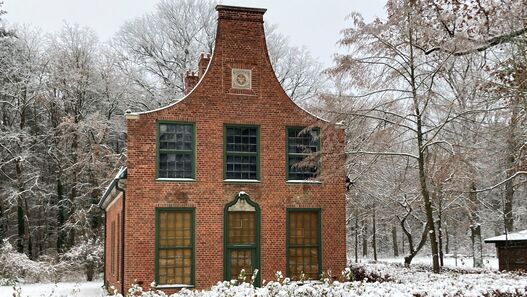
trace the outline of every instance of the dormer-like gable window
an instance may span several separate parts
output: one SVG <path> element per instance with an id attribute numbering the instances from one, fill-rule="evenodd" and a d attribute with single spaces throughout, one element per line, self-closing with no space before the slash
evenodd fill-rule
<path id="1" fill-rule="evenodd" d="M 163 122 L 158 122 L 157 147 L 157 179 L 195 179 L 195 128 L 193 123 Z"/>

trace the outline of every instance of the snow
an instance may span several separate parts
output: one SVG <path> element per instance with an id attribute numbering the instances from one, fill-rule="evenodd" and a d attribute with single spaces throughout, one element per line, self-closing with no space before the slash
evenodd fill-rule
<path id="1" fill-rule="evenodd" d="M 444 256 L 444 267 L 453 268 L 473 268 L 473 258 L 470 256 L 459 255 L 456 257 L 450 254 Z M 483 268 L 491 270 L 499 270 L 499 260 L 495 257 L 483 257 Z M 427 257 L 417 257 L 412 260 L 412 265 L 432 265 L 432 260 L 431 255 Z M 401 258 L 384 258 L 379 260 L 379 262 L 394 263 L 404 264 L 404 260 Z"/>
<path id="2" fill-rule="evenodd" d="M 463 268 L 451 269 L 445 268 L 443 272 L 439 274 L 431 273 L 429 265 L 415 265 L 407 269 L 401 265 L 379 263 L 362 265 L 364 279 L 359 281 L 344 281 L 347 277 L 355 274 L 348 269 L 339 274 L 333 274 L 341 281 L 333 281 L 327 275 L 321 282 L 310 282 L 304 283 L 292 282 L 277 271 L 275 280 L 268 280 L 260 289 L 246 283 L 236 285 L 236 281 L 229 281 L 220 282 L 208 290 L 203 291 L 183 290 L 169 296 L 174 297 L 212 297 L 235 296 L 321 296 L 362 296 L 366 297 L 383 296 L 435 296 L 440 297 L 452 296 L 527 296 L 527 275 L 516 273 L 501 272 L 485 269 L 471 269 Z M 127 293 L 133 296 L 152 297 L 167 297 L 162 291 L 149 291 L 143 292 L 142 288 L 134 286 Z"/>
<path id="3" fill-rule="evenodd" d="M 24 284 L 19 284 L 15 287 L 20 290 L 20 295 L 13 295 L 14 290 L 12 286 L 0 286 L 0 296 L 40 297 L 101 297 L 106 295 L 102 287 L 102 281 L 96 281 L 92 282 L 80 282 L 76 283 L 72 282 L 48 283 Z"/>
<path id="4" fill-rule="evenodd" d="M 527 275 L 515 273 L 501 272 L 490 269 L 478 269 L 470 268 L 469 258 L 458 257 L 458 266 L 462 259 L 465 264 L 461 267 L 444 268 L 443 272 L 439 274 L 430 273 L 430 267 L 426 262 L 425 257 L 413 259 L 417 262 L 409 268 L 405 268 L 400 264 L 401 259 L 391 259 L 400 263 L 360 263 L 351 267 L 364 267 L 368 279 L 360 281 L 345 281 L 354 274 L 349 268 L 339 274 L 332 274 L 340 280 L 334 282 L 328 276 L 319 282 L 300 283 L 292 282 L 281 273 L 277 272 L 274 280 L 267 280 L 261 288 L 255 288 L 249 284 L 234 285 L 230 282 L 219 282 L 208 290 L 202 291 L 196 291 L 184 289 L 178 293 L 169 296 L 180 297 L 260 296 L 357 296 L 371 297 L 376 296 L 468 296 L 496 296 L 498 292 L 504 296 L 527 296 Z M 102 281 L 74 283 L 70 282 L 41 284 L 25 284 L 19 285 L 21 292 L 20 297 L 102 297 L 106 296 L 101 287 Z M 129 292 L 134 296 L 153 297 L 166 297 L 161 291 L 155 292 L 148 291 L 144 292 L 136 286 L 131 288 Z M 0 296 L 13 296 L 13 288 L 8 286 L 0 286 Z M 447 257 L 446 266 L 453 265 L 453 258 Z M 483 263 L 493 263 L 492 258 L 487 258 Z M 390 259 L 383 259 L 388 262 Z"/>
<path id="5" fill-rule="evenodd" d="M 527 230 L 523 230 L 518 232 L 512 233 L 507 234 L 509 235 L 502 235 L 490 238 L 483 240 L 488 243 L 491 242 L 510 241 L 513 240 L 527 240 Z"/>

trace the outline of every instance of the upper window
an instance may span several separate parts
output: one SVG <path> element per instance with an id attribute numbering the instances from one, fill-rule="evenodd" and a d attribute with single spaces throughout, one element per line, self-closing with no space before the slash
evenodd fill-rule
<path id="1" fill-rule="evenodd" d="M 156 281 L 158 285 L 184 285 L 188 286 L 194 284 L 194 209 L 158 209 L 156 217 Z"/>
<path id="2" fill-rule="evenodd" d="M 195 136 L 194 129 L 194 124 L 188 123 L 165 123 L 161 122 L 158 127 L 158 169 L 157 178 L 185 178 L 194 179 L 194 160 L 195 144 L 194 140 Z"/>
<path id="3" fill-rule="evenodd" d="M 319 129 L 317 128 L 312 129 L 300 128 L 287 128 L 287 180 L 305 180 L 315 178 L 319 172 L 319 156 L 320 144 Z"/>
<path id="4" fill-rule="evenodd" d="M 225 166 L 225 179 L 250 180 L 259 180 L 259 134 L 258 127 L 254 126 L 225 126 L 225 158 L 224 162 Z"/>

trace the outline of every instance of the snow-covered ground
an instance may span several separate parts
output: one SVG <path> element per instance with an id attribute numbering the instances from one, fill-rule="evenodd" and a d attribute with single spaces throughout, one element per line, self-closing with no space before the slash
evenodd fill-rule
<path id="1" fill-rule="evenodd" d="M 21 284 L 16 286 L 20 291 L 20 295 L 13 295 L 15 292 L 13 287 L 5 286 L 0 286 L 0 296 L 3 297 L 17 296 L 24 297 L 73 297 L 71 296 L 80 297 L 97 297 L 106 296 L 102 288 L 102 281 L 96 281 L 92 282 L 83 282 L 75 283 L 71 282 L 49 283 L 25 284 Z"/>
<path id="2" fill-rule="evenodd" d="M 466 256 L 456 256 L 458 257 L 450 256 L 444 256 L 444 266 L 452 268 L 473 268 L 473 258 Z M 494 257 L 484 257 L 483 262 L 484 268 L 494 270 L 498 270 L 499 266 L 498 258 Z M 417 257 L 413 259 L 412 264 L 432 265 L 432 259 L 429 255 L 428 257 Z M 404 260 L 401 258 L 380 258 L 378 262 L 397 263 L 404 263 Z M 364 260 L 359 259 L 359 263 Z M 370 261 L 364 261 L 366 262 L 372 262 Z"/>
<path id="3" fill-rule="evenodd" d="M 171 296 L 180 297 L 261 296 L 358 296 L 366 297 L 373 296 L 480 296 L 527 296 L 527 274 L 510 273 L 497 271 L 497 259 L 487 257 L 484 261 L 487 267 L 483 269 L 473 269 L 470 257 L 459 257 L 455 259 L 448 256 L 445 260 L 445 268 L 441 274 L 434 274 L 430 272 L 429 264 L 430 260 L 424 257 L 415 258 L 413 267 L 405 268 L 401 265 L 402 259 L 382 259 L 377 263 L 370 263 L 352 264 L 352 267 L 363 267 L 364 273 L 368 280 L 345 282 L 338 273 L 339 281 L 334 282 L 329 279 L 324 283 L 298 285 L 284 280 L 268 280 L 262 288 L 255 288 L 249 285 L 234 286 L 227 282 L 221 283 L 206 291 L 185 291 Z M 18 296 L 25 297 L 101 297 L 106 296 L 101 288 L 101 281 L 92 282 L 45 284 L 22 284 L 18 286 L 21 290 L 21 295 L 13 295 L 13 287 L 0 287 L 0 297 Z M 161 297 L 165 295 L 152 292 L 142 294 L 138 291 L 136 296 Z"/>

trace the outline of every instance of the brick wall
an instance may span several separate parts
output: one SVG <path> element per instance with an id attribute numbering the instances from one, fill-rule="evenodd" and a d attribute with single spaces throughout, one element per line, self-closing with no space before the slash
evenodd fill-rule
<path id="1" fill-rule="evenodd" d="M 130 284 L 136 279 L 143 282 L 145 288 L 154 280 L 155 226 L 155 207 L 194 207 L 196 211 L 195 281 L 197 288 L 207 288 L 223 278 L 223 212 L 225 204 L 233 200 L 240 191 L 244 191 L 261 207 L 261 280 L 272 280 L 276 270 L 286 271 L 285 229 L 286 207 L 313 207 L 322 209 L 322 239 L 323 269 L 338 272 L 345 267 L 345 203 L 344 146 L 344 132 L 332 125 L 311 115 L 300 108 L 285 94 L 275 76 L 267 54 L 263 25 L 263 11 L 219 7 L 219 19 L 215 49 L 207 71 L 196 88 L 182 100 L 175 104 L 162 109 L 128 117 L 128 180 L 126 206 L 126 222 L 125 283 Z M 160 120 L 170 120 L 196 123 L 196 182 L 168 182 L 156 181 L 156 123 Z M 250 124 L 260 126 L 260 183 L 227 183 L 223 181 L 223 134 L 224 124 Z M 321 184 L 286 184 L 286 126 L 319 126 L 321 131 L 322 169 Z M 231 88 L 231 68 L 252 69 L 252 90 L 235 90 Z"/>
<path id="2" fill-rule="evenodd" d="M 121 273 L 121 245 L 122 229 L 121 231 L 122 205 L 122 193 L 119 193 L 106 210 L 105 219 L 105 273 L 107 284 L 114 287 L 119 290 L 121 289 L 120 277 Z M 114 246 L 112 247 L 112 228 L 115 228 L 114 239 Z M 114 255 L 112 257 L 112 248 Z"/>

